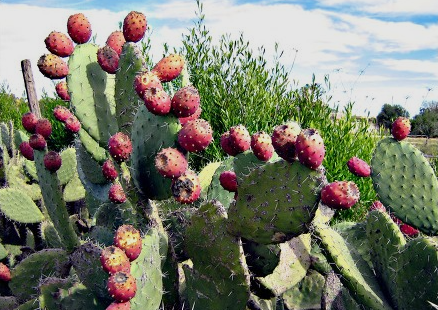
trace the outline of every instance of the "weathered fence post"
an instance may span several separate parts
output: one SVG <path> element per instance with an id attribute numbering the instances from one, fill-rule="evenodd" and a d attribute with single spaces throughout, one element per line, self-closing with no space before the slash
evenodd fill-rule
<path id="1" fill-rule="evenodd" d="M 32 113 L 33 113 L 39 118 L 41 118 L 41 113 L 39 103 L 36 92 L 35 84 L 32 71 L 30 59 L 26 59 L 21 61 L 21 65 L 22 69 L 26 92 L 28 101 L 29 107 Z"/>

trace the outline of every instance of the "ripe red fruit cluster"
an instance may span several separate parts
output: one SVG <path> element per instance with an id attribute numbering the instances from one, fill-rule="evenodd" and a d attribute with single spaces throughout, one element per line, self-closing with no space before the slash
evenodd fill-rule
<path id="1" fill-rule="evenodd" d="M 351 208 L 355 204 L 356 204 L 360 197 L 360 193 L 358 187 L 354 182 L 350 181 L 335 181 L 324 186 L 321 191 L 321 201 L 326 205 L 331 208 L 336 209 L 347 209 Z"/>
<path id="2" fill-rule="evenodd" d="M 0 262 L 0 281 L 9 282 L 11 279 L 11 275 L 9 267 L 4 264 Z"/>
<path id="3" fill-rule="evenodd" d="M 361 159 L 356 157 L 353 157 L 348 160 L 347 165 L 348 168 L 350 172 L 359 177 L 369 177 L 371 173 L 371 168 L 365 161 Z"/>
<path id="4" fill-rule="evenodd" d="M 391 132 L 391 133 L 396 140 L 400 141 L 406 138 L 409 134 L 411 129 L 411 125 L 409 119 L 405 117 L 399 117 L 392 123 Z"/>
<path id="5" fill-rule="evenodd" d="M 135 296 L 137 287 L 136 286 L 136 280 L 131 274 L 131 262 L 138 258 L 142 249 L 142 241 L 140 232 L 131 225 L 122 225 L 116 230 L 114 237 L 114 245 L 104 248 L 101 253 L 100 259 L 103 269 L 110 274 L 109 275 L 107 286 L 109 294 L 116 300 L 106 309 L 119 309 L 118 307 L 122 307 L 121 309 L 129 309 L 130 307 L 129 301 Z"/>

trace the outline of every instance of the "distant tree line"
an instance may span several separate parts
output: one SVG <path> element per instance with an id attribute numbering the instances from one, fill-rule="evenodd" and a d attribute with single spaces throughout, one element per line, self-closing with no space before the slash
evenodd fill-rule
<path id="1" fill-rule="evenodd" d="M 412 128 L 411 129 L 411 135 L 423 135 L 429 138 L 438 137 L 438 102 L 436 101 L 424 102 L 419 113 L 410 119 Z M 378 127 L 379 126 L 390 130 L 392 122 L 398 117 L 401 116 L 409 118 L 410 116 L 408 111 L 400 105 L 396 105 L 384 104 L 376 119 Z"/>

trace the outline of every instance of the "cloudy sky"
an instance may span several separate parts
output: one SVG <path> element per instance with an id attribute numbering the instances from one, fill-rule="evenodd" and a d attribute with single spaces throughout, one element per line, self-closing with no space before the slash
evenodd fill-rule
<path id="1" fill-rule="evenodd" d="M 326 74 L 330 75 L 332 103 L 342 105 L 354 100 L 356 114 L 376 116 L 384 103 L 399 104 L 405 107 L 412 116 L 417 114 L 424 101 L 438 100 L 438 6 L 435 0 L 276 0 L 203 0 L 203 6 L 207 26 L 216 41 L 222 34 L 229 33 L 235 39 L 242 33 L 256 52 L 261 45 L 266 48 L 269 60 L 276 42 L 284 53 L 281 61 L 291 72 L 294 85 L 303 85 L 310 82 L 314 73 L 317 81 L 322 82 Z M 24 92 L 20 62 L 24 59 L 30 59 L 33 67 L 37 90 L 40 95 L 44 89 L 47 93 L 54 93 L 54 83 L 43 77 L 36 67 L 37 59 L 47 52 L 44 42 L 45 37 L 54 30 L 66 33 L 66 21 L 71 14 L 82 12 L 90 19 L 97 44 L 103 45 L 108 35 L 115 30 L 129 11 L 134 10 L 144 12 L 152 31 L 151 38 L 153 46 L 152 53 L 157 62 L 163 53 L 162 46 L 166 41 L 171 47 L 179 47 L 182 36 L 196 19 L 196 0 L 101 1 L 85 0 L 74 1 L 44 0 L 0 0 L 0 83 L 6 83 L 14 94 L 21 96 Z"/>

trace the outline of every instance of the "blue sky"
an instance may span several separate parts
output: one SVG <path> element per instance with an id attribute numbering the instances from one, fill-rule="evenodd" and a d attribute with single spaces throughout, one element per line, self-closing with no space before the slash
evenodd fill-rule
<path id="1" fill-rule="evenodd" d="M 291 85 L 299 86 L 310 82 L 313 73 L 321 83 L 326 75 L 330 75 L 332 103 L 342 105 L 353 100 L 356 114 L 376 116 L 384 103 L 399 104 L 405 107 L 412 116 L 417 114 L 424 101 L 438 100 L 438 7 L 435 0 L 322 0 L 315 1 L 297 0 L 282 1 L 205 0 L 203 4 L 207 27 L 216 41 L 225 32 L 236 38 L 242 32 L 256 53 L 258 46 L 265 46 L 269 60 L 273 54 L 275 42 L 284 52 L 282 62 L 291 72 Z M 127 1 L 73 1 L 39 0 L 28 1 L 0 0 L 0 82 L 7 82 L 10 88 L 17 96 L 22 96 L 24 89 L 20 67 L 20 60 L 29 58 L 33 65 L 37 89 L 40 94 L 44 90 L 50 93 L 54 91 L 53 82 L 43 77 L 35 66 L 39 57 L 46 53 L 44 38 L 53 30 L 66 32 L 66 20 L 71 14 L 82 12 L 90 19 L 97 44 L 103 45 L 109 33 L 118 28 L 118 24 L 130 10 L 135 10 L 143 12 L 153 30 L 151 35 L 153 56 L 158 61 L 163 52 L 162 47 L 165 42 L 172 47 L 180 46 L 181 37 L 193 23 L 196 18 L 196 0 L 173 1 L 169 0 Z M 17 23 L 17 18 L 25 22 L 21 28 Z"/>

